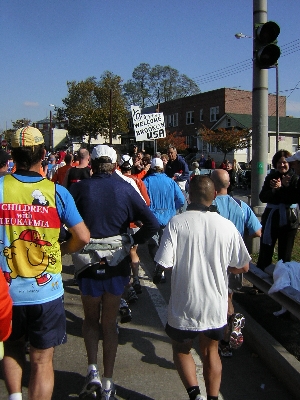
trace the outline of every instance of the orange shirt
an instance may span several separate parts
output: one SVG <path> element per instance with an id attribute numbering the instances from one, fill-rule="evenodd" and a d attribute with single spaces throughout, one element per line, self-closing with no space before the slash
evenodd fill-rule
<path id="1" fill-rule="evenodd" d="M 71 167 L 72 169 L 72 165 L 64 165 L 66 166 L 59 167 L 56 171 L 52 179 L 53 182 L 58 183 L 61 185 L 63 184 L 65 176 L 67 172 Z"/>

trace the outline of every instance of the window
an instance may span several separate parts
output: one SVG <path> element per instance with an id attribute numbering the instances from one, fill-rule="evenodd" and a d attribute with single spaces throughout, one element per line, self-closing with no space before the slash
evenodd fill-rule
<path id="1" fill-rule="evenodd" d="M 194 111 L 190 111 L 186 112 L 186 125 L 193 124 L 194 124 Z"/>
<path id="2" fill-rule="evenodd" d="M 174 113 L 176 114 L 168 115 L 167 127 L 177 127 L 178 125 L 178 113 Z"/>
<path id="3" fill-rule="evenodd" d="M 200 109 L 200 121 L 203 121 L 203 109 Z"/>
<path id="4" fill-rule="evenodd" d="M 298 139 L 298 137 L 293 137 L 292 140 L 292 153 L 296 152 L 299 148 Z"/>
<path id="5" fill-rule="evenodd" d="M 231 118 L 227 118 L 227 122 L 226 123 L 227 127 L 231 127 Z"/>
<path id="6" fill-rule="evenodd" d="M 189 147 L 191 147 L 192 140 L 191 136 L 186 136 L 186 145 Z"/>
<path id="7" fill-rule="evenodd" d="M 41 129 L 45 128 L 44 127 L 44 125 L 40 123 L 39 125 L 38 123 L 38 128 Z"/>
<path id="8" fill-rule="evenodd" d="M 218 106 L 216 107 L 211 107 L 210 110 L 210 122 L 217 121 L 217 120 L 219 117 L 219 108 Z"/>

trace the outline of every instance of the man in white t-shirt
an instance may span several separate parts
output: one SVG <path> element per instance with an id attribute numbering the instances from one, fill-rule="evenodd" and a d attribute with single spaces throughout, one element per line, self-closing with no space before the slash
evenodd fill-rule
<path id="1" fill-rule="evenodd" d="M 211 211 L 211 205 L 216 193 L 212 180 L 206 176 L 194 176 L 190 183 L 189 192 L 191 204 L 187 207 L 187 212 L 173 217 L 165 228 L 155 260 L 160 267 L 165 269 L 172 268 L 171 293 L 168 309 L 168 321 L 166 327 L 166 332 L 172 341 L 174 363 L 191 400 L 202 399 L 197 381 L 195 364 L 190 351 L 193 343 L 193 339 L 199 336 L 200 350 L 203 363 L 203 370 L 208 400 L 218 400 L 222 367 L 218 351 L 218 341 L 223 338 L 224 329 L 227 323 L 227 301 L 228 293 L 227 270 L 235 274 L 248 272 L 250 257 L 240 234 L 235 227 L 232 222 Z"/>

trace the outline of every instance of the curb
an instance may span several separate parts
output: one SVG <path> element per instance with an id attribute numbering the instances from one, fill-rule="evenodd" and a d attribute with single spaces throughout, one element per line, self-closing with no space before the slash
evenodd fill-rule
<path id="1" fill-rule="evenodd" d="M 236 312 L 240 312 L 245 316 L 246 322 L 245 326 L 243 329 L 243 333 L 245 341 L 249 347 L 253 350 L 268 367 L 276 377 L 282 382 L 295 398 L 299 398 L 300 388 L 300 362 L 293 356 L 249 315 L 239 304 L 234 301 L 234 307 Z"/>

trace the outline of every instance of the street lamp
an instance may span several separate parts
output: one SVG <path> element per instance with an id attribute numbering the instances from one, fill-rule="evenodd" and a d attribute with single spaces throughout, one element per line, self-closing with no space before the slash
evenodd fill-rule
<path id="1" fill-rule="evenodd" d="M 252 36 L 249 36 L 242 33 L 236 33 L 235 36 L 237 39 L 246 38 L 252 38 Z"/>

